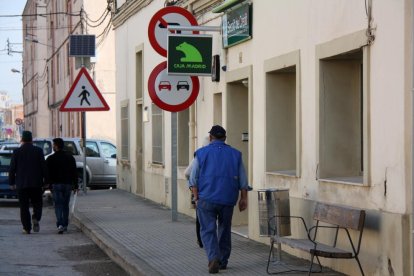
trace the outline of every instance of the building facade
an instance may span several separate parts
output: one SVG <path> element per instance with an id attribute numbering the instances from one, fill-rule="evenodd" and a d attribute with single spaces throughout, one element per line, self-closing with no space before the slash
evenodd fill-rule
<path id="1" fill-rule="evenodd" d="M 413 275 L 412 234 L 413 196 L 412 181 L 413 108 L 411 91 L 413 80 L 412 55 L 413 4 L 411 0 L 385 1 L 370 0 L 366 1 L 351 0 L 285 1 L 260 0 L 242 1 L 195 0 L 191 1 L 117 1 L 114 19 L 116 54 L 117 125 L 118 167 L 118 187 L 171 207 L 171 113 L 162 110 L 153 104 L 148 94 L 147 83 L 152 70 L 165 59 L 154 51 L 148 39 L 148 24 L 154 14 L 166 5 L 177 5 L 191 11 L 200 26 L 221 26 L 222 32 L 207 33 L 213 35 L 213 55 L 219 55 L 221 80 L 214 83 L 210 77 L 200 77 L 200 92 L 196 101 L 189 109 L 178 113 L 178 211 L 194 216 L 194 210 L 190 209 L 190 197 L 183 171 L 213 124 L 222 124 L 228 131 L 227 143 L 241 151 L 253 192 L 249 192 L 249 207 L 246 213 L 235 211 L 234 222 L 235 230 L 246 228 L 249 238 L 269 244 L 269 239 L 260 236 L 257 190 L 267 188 L 288 188 L 290 196 L 290 213 L 305 217 L 309 223 L 316 201 L 366 209 L 367 216 L 360 256 L 366 275 Z M 322 264 L 352 276 L 360 274 L 357 265 L 352 261 L 324 260 Z M 248 34 L 239 41 L 233 37 L 238 31 Z M 292 233 L 299 234 L 298 225 L 292 223 Z M 300 252 L 286 248 L 282 248 L 291 253 L 303 257 Z"/>
<path id="2" fill-rule="evenodd" d="M 84 61 L 94 81 L 111 109 L 107 112 L 86 112 L 86 136 L 92 138 L 103 138 L 115 141 L 115 74 L 114 45 L 113 32 L 111 26 L 111 11 L 112 3 L 104 0 L 96 1 L 86 1 L 74 0 L 68 1 L 28 0 L 23 15 L 23 34 L 24 38 L 23 49 L 23 93 L 25 128 L 32 131 L 35 137 L 61 136 L 66 137 L 81 137 L 81 112 L 60 112 L 59 108 L 73 83 L 82 64 L 81 59 L 69 56 L 69 36 L 77 34 L 96 34 L 96 57 Z"/>

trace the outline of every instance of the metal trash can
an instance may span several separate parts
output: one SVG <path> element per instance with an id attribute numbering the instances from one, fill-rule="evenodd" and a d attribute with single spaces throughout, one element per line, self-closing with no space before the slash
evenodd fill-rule
<path id="1" fill-rule="evenodd" d="M 262 189 L 258 190 L 259 218 L 260 236 L 273 236 L 273 230 L 276 229 L 277 234 L 280 236 L 287 236 L 291 235 L 290 218 L 278 218 L 272 219 L 269 224 L 269 219 L 276 215 L 281 216 L 289 216 L 290 212 L 289 189 L 277 189 L 273 188 L 271 189 Z"/>

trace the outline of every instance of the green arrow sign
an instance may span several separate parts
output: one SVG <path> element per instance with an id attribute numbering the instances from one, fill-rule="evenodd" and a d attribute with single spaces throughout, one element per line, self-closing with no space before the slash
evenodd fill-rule
<path id="1" fill-rule="evenodd" d="M 170 34 L 168 37 L 168 74 L 175 75 L 211 75 L 212 51 L 212 36 L 204 35 L 176 35 Z"/>

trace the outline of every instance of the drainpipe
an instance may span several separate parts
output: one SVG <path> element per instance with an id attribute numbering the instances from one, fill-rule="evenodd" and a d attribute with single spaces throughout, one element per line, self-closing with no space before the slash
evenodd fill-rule
<path id="1" fill-rule="evenodd" d="M 411 78 L 412 86 L 412 91 L 411 98 L 412 96 L 411 117 L 412 130 L 411 141 L 411 153 L 412 151 L 411 168 L 412 195 L 411 202 L 412 207 L 411 230 L 411 254 L 412 258 L 411 267 L 411 273 L 413 273 L 414 271 L 414 166 L 413 168 L 414 160 L 414 112 L 413 114 L 414 108 L 414 1 L 410 1 L 412 6 L 411 22 L 412 26 L 411 40 L 412 56 L 412 80 Z"/>
<path id="2" fill-rule="evenodd" d="M 196 109 L 195 107 L 197 103 L 197 101 L 196 100 L 194 104 L 190 106 L 189 111 L 189 155 L 189 160 L 193 160 L 193 155 L 196 149 L 197 136 L 196 133 Z M 193 13 L 193 5 L 194 4 L 190 3 L 187 8 L 190 13 Z"/>

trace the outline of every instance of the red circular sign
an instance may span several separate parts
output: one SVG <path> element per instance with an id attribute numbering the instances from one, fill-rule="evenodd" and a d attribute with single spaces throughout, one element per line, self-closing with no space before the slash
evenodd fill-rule
<path id="1" fill-rule="evenodd" d="M 23 120 L 20 118 L 16 118 L 15 121 L 16 125 L 20 125 L 23 124 Z"/>
<path id="2" fill-rule="evenodd" d="M 152 100 L 157 106 L 166 111 L 175 112 L 181 111 L 187 109 L 196 99 L 198 95 L 200 86 L 198 77 L 192 76 L 175 76 L 167 74 L 167 62 L 165 61 L 155 67 L 151 73 L 148 80 L 148 86 L 149 94 Z"/>
<path id="3" fill-rule="evenodd" d="M 198 26 L 197 20 L 195 18 L 189 11 L 183 8 L 174 6 L 170 6 L 162 9 L 155 13 L 151 19 L 149 23 L 148 30 L 148 35 L 150 43 L 156 52 L 165 57 L 167 56 L 167 37 L 168 39 L 167 31 L 168 33 L 167 26 Z M 177 31 L 177 33 L 189 33 L 198 34 L 198 31 L 188 32 L 190 31 Z"/>

